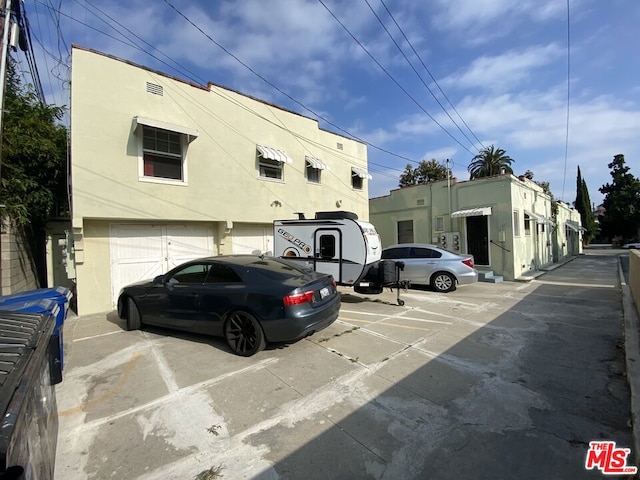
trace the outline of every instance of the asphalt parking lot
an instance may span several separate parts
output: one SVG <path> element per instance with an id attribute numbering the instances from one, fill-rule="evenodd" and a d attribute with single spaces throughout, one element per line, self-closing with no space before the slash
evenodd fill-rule
<path id="1" fill-rule="evenodd" d="M 115 313 L 69 318 L 65 325 L 65 379 L 56 389 L 60 422 L 55 479 L 333 479 L 602 478 L 602 472 L 585 470 L 585 460 L 591 440 L 610 440 L 622 447 L 632 447 L 629 389 L 624 375 L 623 324 L 617 253 L 594 250 L 528 283 L 473 284 L 447 294 L 415 289 L 400 293 L 405 305 L 397 306 L 395 291 L 366 297 L 344 287 L 339 320 L 323 331 L 294 344 L 273 346 L 248 359 L 231 354 L 223 340 L 156 329 L 127 332 Z"/>

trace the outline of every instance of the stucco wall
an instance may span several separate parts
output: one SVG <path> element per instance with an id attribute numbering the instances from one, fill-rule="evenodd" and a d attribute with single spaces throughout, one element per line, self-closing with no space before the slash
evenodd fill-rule
<path id="1" fill-rule="evenodd" d="M 636 250 L 630 250 L 629 255 L 629 286 L 637 309 L 640 313 L 640 251 Z"/>

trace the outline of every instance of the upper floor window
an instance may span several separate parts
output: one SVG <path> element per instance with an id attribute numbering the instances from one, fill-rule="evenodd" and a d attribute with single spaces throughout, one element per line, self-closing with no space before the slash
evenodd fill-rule
<path id="1" fill-rule="evenodd" d="M 306 177 L 308 182 L 317 184 L 321 183 L 321 171 L 327 169 L 325 170 L 329 170 L 329 167 L 317 158 L 310 156 L 305 156 Z"/>
<path id="2" fill-rule="evenodd" d="M 284 163 L 293 163 L 292 159 L 283 151 L 270 147 L 261 145 L 257 145 L 258 156 L 257 154 L 259 177 L 267 179 L 280 180 L 284 180 Z"/>
<path id="3" fill-rule="evenodd" d="M 363 179 L 367 178 L 370 179 L 372 178 L 370 174 L 367 173 L 367 171 L 356 167 L 352 167 L 352 171 L 351 180 L 352 188 L 356 190 L 363 190 Z"/>
<path id="4" fill-rule="evenodd" d="M 184 159 L 181 135 L 178 133 L 147 126 L 143 126 L 143 176 L 150 177 L 184 181 Z"/>
<path id="5" fill-rule="evenodd" d="M 188 146 L 199 134 L 197 130 L 183 126 L 171 124 L 162 121 L 135 116 L 133 120 L 135 130 L 140 142 L 139 167 L 138 173 L 140 179 L 160 181 L 172 183 L 186 183 L 187 179 L 186 159 Z"/>

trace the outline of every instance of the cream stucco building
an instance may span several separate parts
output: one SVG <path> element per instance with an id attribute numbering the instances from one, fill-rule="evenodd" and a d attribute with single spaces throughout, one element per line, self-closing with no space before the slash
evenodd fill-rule
<path id="1" fill-rule="evenodd" d="M 273 245 L 272 222 L 276 219 L 295 218 L 295 211 L 312 215 L 316 210 L 348 210 L 367 220 L 369 213 L 366 145 L 320 128 L 316 120 L 214 84 L 204 86 L 190 83 L 102 53 L 74 46 L 72 56 L 71 131 L 71 161 L 72 231 L 79 314 L 112 310 L 121 286 L 160 274 L 185 260 L 202 256 L 235 253 L 270 253 Z"/>
<path id="2" fill-rule="evenodd" d="M 473 254 L 476 266 L 481 271 L 491 271 L 507 280 L 513 280 L 546 267 L 581 252 L 580 229 L 580 214 L 563 203 L 556 203 L 533 181 L 506 174 L 468 181 L 445 180 L 393 190 L 389 195 L 370 199 L 370 220 L 381 235 L 383 246 L 399 243 L 426 243 L 438 245 L 455 252 Z"/>

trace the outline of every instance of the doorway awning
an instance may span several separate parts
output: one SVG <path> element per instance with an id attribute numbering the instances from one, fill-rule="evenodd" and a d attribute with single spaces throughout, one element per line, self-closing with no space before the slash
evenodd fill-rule
<path id="1" fill-rule="evenodd" d="M 283 163 L 287 163 L 292 164 L 293 160 L 283 151 L 279 150 L 275 148 L 262 145 L 257 145 L 257 148 L 260 154 L 263 158 L 269 159 Z"/>
<path id="2" fill-rule="evenodd" d="M 580 231 L 580 227 L 581 228 L 577 222 L 569 221 L 567 221 L 565 225 L 571 230 L 577 233 L 578 232 Z"/>
<path id="3" fill-rule="evenodd" d="M 529 211 L 524 209 L 524 213 L 530 217 L 531 218 L 535 219 L 537 224 L 543 224 L 547 223 L 547 221 L 544 216 Z"/>
<path id="4" fill-rule="evenodd" d="M 451 218 L 456 218 L 476 216 L 487 216 L 492 214 L 492 207 L 478 207 L 471 209 L 459 210 L 451 214 Z"/>

